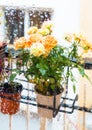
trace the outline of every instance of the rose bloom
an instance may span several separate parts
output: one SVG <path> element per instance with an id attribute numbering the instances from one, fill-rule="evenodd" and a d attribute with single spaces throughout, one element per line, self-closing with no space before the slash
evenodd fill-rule
<path id="1" fill-rule="evenodd" d="M 37 33 L 42 35 L 45 36 L 49 34 L 51 32 L 46 28 L 44 29 L 38 29 Z"/>
<path id="2" fill-rule="evenodd" d="M 74 40 L 78 42 L 81 42 L 82 40 L 85 41 L 86 39 L 81 33 L 79 34 L 75 34 L 74 32 L 73 37 L 74 35 Z"/>
<path id="3" fill-rule="evenodd" d="M 46 28 L 50 30 L 53 26 L 52 22 L 48 20 L 49 21 L 45 21 L 42 25 L 42 29 L 46 29 Z"/>
<path id="4" fill-rule="evenodd" d="M 71 34 L 66 34 L 65 39 L 66 41 L 71 42 L 73 41 L 73 35 Z"/>
<path id="5" fill-rule="evenodd" d="M 38 28 L 34 26 L 32 27 L 30 27 L 27 33 L 30 35 L 31 34 L 33 34 L 37 32 Z"/>
<path id="6" fill-rule="evenodd" d="M 53 36 L 49 35 L 45 37 L 43 41 L 44 46 L 47 51 L 48 52 L 57 45 L 57 41 Z"/>
<path id="7" fill-rule="evenodd" d="M 33 55 L 38 57 L 45 54 L 45 49 L 42 43 L 36 42 L 35 44 L 34 42 L 30 48 L 30 54 L 34 54 Z"/>
<path id="8" fill-rule="evenodd" d="M 29 39 L 27 39 L 26 44 L 26 48 L 30 48 L 31 44 L 32 46 L 32 41 Z"/>
<path id="9" fill-rule="evenodd" d="M 20 37 L 20 38 L 15 40 L 14 42 L 15 50 L 21 49 L 25 48 L 26 42 L 26 41 L 25 37 Z"/>
<path id="10" fill-rule="evenodd" d="M 27 41 L 31 42 L 29 43 L 31 44 L 37 42 L 41 42 L 42 40 L 42 35 L 40 34 L 31 34 L 28 39 Z"/>
<path id="11" fill-rule="evenodd" d="M 91 49 L 92 47 L 92 46 L 88 41 L 84 40 L 83 40 L 81 41 L 80 42 L 80 46 L 87 49 Z"/>

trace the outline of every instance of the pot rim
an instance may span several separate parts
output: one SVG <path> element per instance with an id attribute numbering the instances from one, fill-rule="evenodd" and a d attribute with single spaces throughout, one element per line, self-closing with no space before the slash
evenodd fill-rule
<path id="1" fill-rule="evenodd" d="M 2 88 L 1 92 L 2 94 L 17 94 L 17 93 L 21 93 L 23 89 L 23 85 L 20 83 L 19 82 L 13 82 L 13 83 L 17 83 L 18 85 L 17 88 L 16 88 L 14 90 L 12 89 L 12 91 L 10 90 L 8 91 L 8 89 L 4 90 L 4 85 L 7 84 L 8 82 L 4 82 L 3 84 L 0 85 Z M 14 88 L 12 87 L 12 88 Z"/>
<path id="2" fill-rule="evenodd" d="M 41 93 L 39 93 L 35 88 L 35 93 L 38 94 L 43 95 L 41 96 L 53 97 L 54 95 L 45 95 Z M 64 88 L 62 86 L 61 91 L 61 92 L 55 95 L 58 95 L 59 95 L 63 93 L 64 92 Z"/>

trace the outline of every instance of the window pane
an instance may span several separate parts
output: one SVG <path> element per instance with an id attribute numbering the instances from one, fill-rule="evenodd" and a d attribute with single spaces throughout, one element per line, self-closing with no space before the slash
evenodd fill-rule
<path id="1" fill-rule="evenodd" d="M 53 12 L 50 10 L 48 10 L 44 8 L 44 10 L 38 9 L 36 9 L 30 10 L 29 17 L 30 15 L 30 26 L 38 26 L 36 27 L 40 28 L 43 22 L 49 20 L 51 20 L 52 14 Z"/>
<path id="2" fill-rule="evenodd" d="M 6 27 L 6 35 L 9 39 L 11 44 L 12 44 L 14 39 L 17 37 L 25 36 L 24 35 L 24 14 L 25 14 L 23 10 L 11 8 L 7 8 L 5 9 L 5 13 Z"/>

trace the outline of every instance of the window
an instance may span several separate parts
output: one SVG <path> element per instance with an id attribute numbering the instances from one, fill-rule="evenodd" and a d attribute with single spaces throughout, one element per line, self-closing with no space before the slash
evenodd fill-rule
<path id="1" fill-rule="evenodd" d="M 6 30 L 6 35 L 10 41 L 11 45 L 12 44 L 14 39 L 17 37 L 25 36 L 24 35 L 24 18 L 25 14 L 23 10 L 11 8 L 6 8 L 5 11 L 5 18 L 6 24 L 5 25 L 6 29 L 5 32 Z"/>

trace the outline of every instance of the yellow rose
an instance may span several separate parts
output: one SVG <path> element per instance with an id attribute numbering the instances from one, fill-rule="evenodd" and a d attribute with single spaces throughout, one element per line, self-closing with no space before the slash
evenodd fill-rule
<path id="1" fill-rule="evenodd" d="M 37 32 L 38 28 L 34 26 L 32 27 L 30 27 L 27 33 L 30 35 L 31 34 L 35 34 Z"/>
<path id="2" fill-rule="evenodd" d="M 38 56 L 38 57 L 44 54 L 45 53 L 45 49 L 42 43 L 36 42 L 35 44 L 34 42 L 30 48 L 30 53 L 34 55 L 34 56 Z"/>

